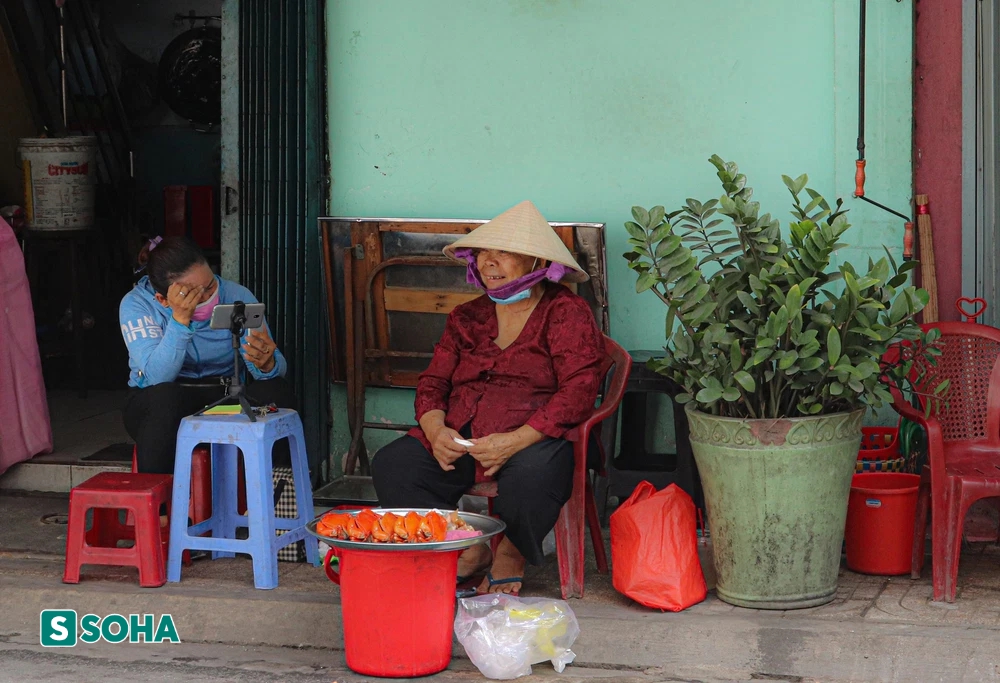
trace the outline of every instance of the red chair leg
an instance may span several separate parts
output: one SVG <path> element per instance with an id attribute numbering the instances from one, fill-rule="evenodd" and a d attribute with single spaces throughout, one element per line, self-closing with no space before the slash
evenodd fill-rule
<path id="1" fill-rule="evenodd" d="M 949 571 L 948 563 L 951 553 L 953 531 L 948 525 L 953 516 L 949 513 L 950 495 L 943 492 L 936 496 L 932 489 L 931 496 L 932 553 L 932 573 L 933 597 L 935 601 L 941 602 L 945 600 Z"/>
<path id="2" fill-rule="evenodd" d="M 158 587 L 166 584 L 166 570 L 159 516 L 160 501 L 150 498 L 134 511 L 136 522 L 135 528 L 136 544 L 139 560 L 139 581 L 141 587 Z"/>
<path id="3" fill-rule="evenodd" d="M 584 544 L 586 473 L 584 469 L 578 467 L 574 472 L 574 484 L 570 499 L 562 508 L 556 526 L 556 539 L 562 598 L 567 599 L 574 597 L 582 598 L 584 586 Z"/>
<path id="4" fill-rule="evenodd" d="M 188 514 L 192 524 L 196 524 L 211 517 L 211 458 L 210 448 L 201 446 L 192 453 L 192 473 L 191 477 L 192 489 Z M 121 539 L 133 539 L 135 522 L 133 512 L 127 511 L 126 522 L 122 532 Z M 169 527 L 162 527 L 162 534 L 165 558 L 169 539 Z M 137 447 L 134 445 L 132 457 L 132 473 L 138 473 L 137 460 Z M 186 549 L 182 555 L 182 566 L 188 566 L 192 564 L 190 552 Z M 241 513 L 245 513 L 245 506 Z"/>
<path id="5" fill-rule="evenodd" d="M 83 547 L 86 542 L 86 507 L 82 505 L 75 505 L 71 491 L 66 540 L 66 549 L 63 582 L 73 584 L 79 583 L 82 560 L 81 555 Z"/>
<path id="6" fill-rule="evenodd" d="M 916 580 L 920 578 L 925 559 L 925 546 L 928 512 L 929 514 L 931 490 L 929 482 L 922 481 L 919 488 L 914 528 L 913 545 L 911 563 L 911 578 Z"/>
<path id="7" fill-rule="evenodd" d="M 947 549 L 948 555 L 946 562 L 947 571 L 945 589 L 945 600 L 951 604 L 955 601 L 957 590 L 957 582 L 965 519 L 972 501 L 967 500 L 963 494 L 961 481 L 956 480 L 950 493 L 949 517 L 948 524 L 951 532 Z"/>
<path id="8" fill-rule="evenodd" d="M 135 525 L 134 517 L 131 511 L 126 511 L 126 525 L 129 529 L 129 533 L 130 537 L 134 537 L 134 523 Z M 139 472 L 137 462 L 137 446 L 134 446 L 133 449 L 131 471 L 134 474 Z"/>
<path id="9" fill-rule="evenodd" d="M 210 518 L 212 511 L 211 456 L 210 449 L 200 445 L 192 454 L 191 489 L 191 499 L 188 514 L 192 524 L 197 524 Z"/>
<path id="10" fill-rule="evenodd" d="M 247 503 L 245 469 L 242 452 L 239 453 L 238 460 L 238 473 L 237 510 L 240 515 L 246 515 L 247 511 Z"/>
<path id="11" fill-rule="evenodd" d="M 588 475 L 586 478 L 586 496 L 585 500 L 586 508 L 586 517 L 594 549 L 595 558 L 599 573 L 606 574 L 609 572 L 609 568 L 595 498 L 591 480 Z"/>

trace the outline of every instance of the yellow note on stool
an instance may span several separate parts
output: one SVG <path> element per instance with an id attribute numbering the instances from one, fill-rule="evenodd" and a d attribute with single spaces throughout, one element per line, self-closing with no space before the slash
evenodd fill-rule
<path id="1" fill-rule="evenodd" d="M 209 415 L 236 415 L 241 414 L 242 410 L 240 405 L 219 405 L 205 411 L 204 414 Z"/>

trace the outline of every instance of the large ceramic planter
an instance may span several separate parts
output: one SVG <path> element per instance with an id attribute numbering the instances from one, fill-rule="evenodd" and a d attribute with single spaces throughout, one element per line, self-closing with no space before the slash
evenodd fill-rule
<path id="1" fill-rule="evenodd" d="M 711 416 L 689 408 L 690 441 L 703 486 L 715 556 L 718 597 L 731 604 L 760 609 L 794 609 L 820 605 L 833 600 L 836 591 L 851 480 L 860 444 L 863 411 L 813 417 L 775 420 L 749 420 Z"/>

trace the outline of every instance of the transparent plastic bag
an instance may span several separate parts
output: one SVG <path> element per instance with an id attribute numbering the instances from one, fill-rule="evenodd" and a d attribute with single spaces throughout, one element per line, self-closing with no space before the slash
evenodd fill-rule
<path id="1" fill-rule="evenodd" d="M 531 665 L 549 660 L 558 673 L 576 658 L 571 648 L 579 634 L 579 627 L 576 617 L 565 601 L 542 598 L 522 598 L 501 594 L 491 594 L 460 599 L 455 620 L 455 633 L 470 659 L 486 678 L 506 680 L 532 674 Z"/>

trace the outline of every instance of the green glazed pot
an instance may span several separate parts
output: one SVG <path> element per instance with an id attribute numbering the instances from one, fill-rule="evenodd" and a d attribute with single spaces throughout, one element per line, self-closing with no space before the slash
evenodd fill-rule
<path id="1" fill-rule="evenodd" d="M 729 604 L 760 609 L 798 609 L 825 604 L 835 597 L 851 481 L 860 444 L 863 410 L 812 417 L 766 420 L 715 417 L 688 407 L 690 441 L 703 486 L 714 553 L 718 596 Z"/>

